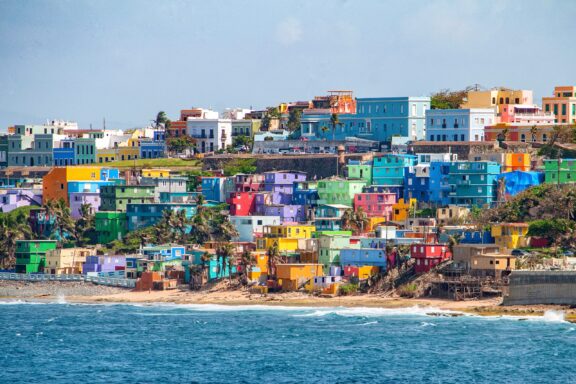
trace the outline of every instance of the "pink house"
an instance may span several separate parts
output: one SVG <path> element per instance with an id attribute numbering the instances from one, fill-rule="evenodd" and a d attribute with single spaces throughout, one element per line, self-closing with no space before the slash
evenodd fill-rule
<path id="1" fill-rule="evenodd" d="M 392 207 L 397 201 L 395 193 L 382 192 L 380 193 L 359 193 L 354 196 L 354 207 L 357 211 L 361 207 L 368 217 L 384 217 L 390 220 L 392 219 L 393 207 Z"/>
<path id="2" fill-rule="evenodd" d="M 521 123 L 534 125 L 549 124 L 554 124 L 555 116 L 549 112 L 543 112 L 539 106 L 526 104 L 508 104 L 499 106 L 501 110 L 500 121 L 502 123 Z"/>

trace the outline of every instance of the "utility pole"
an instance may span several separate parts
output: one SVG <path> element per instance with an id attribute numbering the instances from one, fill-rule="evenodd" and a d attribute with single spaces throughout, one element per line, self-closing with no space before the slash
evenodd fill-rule
<path id="1" fill-rule="evenodd" d="M 562 152 L 561 148 L 558 152 L 557 165 L 557 185 L 559 189 L 560 187 L 560 180 L 561 172 L 562 156 Z"/>

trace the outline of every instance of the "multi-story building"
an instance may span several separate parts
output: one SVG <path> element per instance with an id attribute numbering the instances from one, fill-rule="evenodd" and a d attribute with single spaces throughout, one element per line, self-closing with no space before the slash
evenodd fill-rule
<path id="1" fill-rule="evenodd" d="M 150 185 L 155 187 L 155 193 L 154 198 L 158 201 L 161 193 L 183 193 L 187 191 L 187 177 L 169 176 L 165 177 L 141 177 L 141 185 Z"/>
<path id="2" fill-rule="evenodd" d="M 5 213 L 10 212 L 15 209 L 25 206 L 42 206 L 42 189 L 24 188 L 10 188 L 8 189 L 0 189 L 0 212 Z"/>
<path id="3" fill-rule="evenodd" d="M 344 205 L 338 204 L 322 204 L 315 207 L 314 222 L 317 231 L 338 231 L 342 229 L 342 217 L 347 209 L 351 209 L 351 206 Z"/>
<path id="4" fill-rule="evenodd" d="M 202 177 L 201 182 L 201 192 L 205 199 L 208 201 L 225 202 L 228 196 L 226 196 L 224 186 L 226 178 L 222 177 Z"/>
<path id="5" fill-rule="evenodd" d="M 262 237 L 264 226 L 276 225 L 280 225 L 281 221 L 279 216 L 231 216 L 230 219 L 231 223 L 236 227 L 239 235 L 235 240 L 240 241 L 254 242 L 256 237 Z"/>
<path id="6" fill-rule="evenodd" d="M 410 257 L 416 260 L 415 265 L 415 272 L 419 274 L 428 272 L 442 262 L 450 259 L 452 255 L 447 246 L 443 244 L 412 244 L 410 247 Z"/>
<path id="7" fill-rule="evenodd" d="M 347 175 L 349 179 L 358 179 L 366 181 L 367 186 L 372 184 L 372 161 L 349 160 L 347 167 Z"/>
<path id="8" fill-rule="evenodd" d="M 522 247 L 527 247 L 529 244 L 529 239 L 527 236 L 529 224 L 527 223 L 499 223 L 491 225 L 491 234 L 495 240 L 495 244 L 503 250 L 509 249 L 509 250 Z"/>
<path id="9" fill-rule="evenodd" d="M 533 90 L 514 90 L 503 88 L 496 88 L 485 91 L 476 91 L 472 90 L 468 92 L 466 101 L 459 107 L 463 109 L 478 108 L 493 108 L 499 117 L 502 112 L 503 107 L 510 104 L 533 104 Z"/>
<path id="10" fill-rule="evenodd" d="M 361 207 L 368 217 L 383 217 L 391 221 L 393 212 L 393 206 L 397 201 L 396 194 L 392 193 L 380 192 L 382 193 L 359 193 L 354 196 L 354 207 L 357 211 Z"/>
<path id="11" fill-rule="evenodd" d="M 372 181 L 374 185 L 395 186 L 400 186 L 404 185 L 404 177 L 405 169 L 407 168 L 411 171 L 412 167 L 416 165 L 417 157 L 413 155 L 387 154 L 373 158 Z"/>
<path id="12" fill-rule="evenodd" d="M 153 138 L 140 138 L 140 158 L 145 159 L 162 158 L 166 156 L 166 143 L 165 138 L 166 132 L 157 130 L 159 131 L 154 131 Z"/>
<path id="13" fill-rule="evenodd" d="M 449 193 L 450 199 L 450 204 L 464 205 L 469 206 L 479 206 L 490 205 L 496 198 L 496 181 L 500 173 L 500 165 L 494 162 L 484 161 L 473 162 L 459 161 L 451 163 L 450 168 L 449 183 L 451 188 Z"/>
<path id="14" fill-rule="evenodd" d="M 351 242 L 351 237 L 348 235 L 321 235 L 318 239 L 318 263 L 323 265 L 325 272 L 332 266 L 336 266 L 340 265 L 340 251 L 345 248 L 359 248 L 359 242 Z"/>
<path id="15" fill-rule="evenodd" d="M 263 250 L 267 250 L 274 246 L 276 246 L 280 252 L 294 251 L 299 249 L 299 239 L 310 239 L 315 231 L 315 227 L 311 225 L 301 224 L 285 224 L 283 225 L 276 225 L 264 226 L 263 230 L 264 232 L 262 238 L 257 238 L 257 249 Z"/>
<path id="16" fill-rule="evenodd" d="M 55 249 L 47 251 L 45 256 L 46 260 L 44 269 L 45 273 L 58 275 L 65 274 L 81 274 L 83 265 L 86 261 L 87 256 L 96 255 L 96 250 L 87 248 L 63 248 L 59 249 Z"/>
<path id="17" fill-rule="evenodd" d="M 496 121 L 496 115 L 494 109 L 490 108 L 475 108 L 473 109 L 435 109 L 426 111 L 426 139 L 429 141 L 484 141 L 484 126 L 491 125 Z"/>
<path id="18" fill-rule="evenodd" d="M 545 112 L 537 105 L 527 105 L 523 104 L 517 105 L 514 104 L 510 105 L 505 105 L 501 107 L 501 112 L 499 120 L 502 123 L 522 124 L 533 125 L 550 125 L 555 123 L 555 116 L 550 112 Z"/>
<path id="19" fill-rule="evenodd" d="M 16 250 L 15 254 L 16 260 L 16 265 L 15 269 L 16 273 L 33 273 L 44 272 L 46 258 L 46 254 L 48 251 L 56 249 L 57 241 L 53 240 L 16 240 Z"/>
<path id="20" fill-rule="evenodd" d="M 429 186 L 430 180 L 430 164 L 419 164 L 413 167 L 405 168 L 404 181 L 404 198 L 408 200 L 415 197 L 419 202 L 430 202 L 430 190 Z"/>
<path id="21" fill-rule="evenodd" d="M 138 203 L 144 204 L 147 203 L 154 203 L 155 199 L 155 187 L 147 185 L 133 185 L 129 186 L 125 185 L 110 185 L 106 186 L 101 186 L 100 195 L 101 202 L 100 211 L 113 211 L 126 212 L 127 204 Z"/>
<path id="22" fill-rule="evenodd" d="M 446 226 L 447 225 L 459 225 L 463 223 L 467 219 L 470 212 L 468 208 L 460 206 L 454 205 L 449 205 L 446 207 L 436 209 L 436 217 L 438 224 Z"/>
<path id="23" fill-rule="evenodd" d="M 492 161 L 500 164 L 502 173 L 508 172 L 519 171 L 524 171 L 522 172 L 530 171 L 531 167 L 531 157 L 529 153 L 509 153 L 494 152 L 490 153 L 474 154 L 471 160 L 476 161 Z"/>
<path id="24" fill-rule="evenodd" d="M 95 213 L 95 229 L 97 233 L 98 243 L 103 244 L 107 244 L 116 240 L 121 240 L 127 232 L 127 217 L 125 212 L 100 211 Z"/>
<path id="25" fill-rule="evenodd" d="M 382 97 L 378 98 L 356 98 L 356 112 L 345 113 L 339 114 L 339 123 L 335 128 L 331 122 L 331 110 L 324 108 L 315 108 L 304 110 L 301 120 L 301 135 L 308 138 L 335 139 L 342 140 L 348 137 L 356 137 L 383 142 L 390 142 L 393 136 L 407 137 L 411 140 L 420 140 L 424 138 L 425 127 L 425 112 L 430 106 L 430 97 Z"/>
<path id="26" fill-rule="evenodd" d="M 433 161 L 430 164 L 429 174 L 430 172 L 429 183 L 429 201 L 442 206 L 448 205 L 450 200 L 450 196 L 449 194 L 451 189 L 449 181 L 450 166 L 451 162 L 437 161 Z"/>
<path id="27" fill-rule="evenodd" d="M 276 216 L 280 217 L 281 223 L 298 223 L 306 221 L 307 212 L 304 206 L 298 205 L 292 205 L 272 204 L 270 205 L 265 205 L 262 212 L 264 216 Z"/>
<path id="28" fill-rule="evenodd" d="M 570 124 L 576 124 L 576 86 L 556 86 L 552 97 L 543 97 L 542 102 L 545 113 L 553 113 L 555 117 L 555 123 Z"/>
<path id="29" fill-rule="evenodd" d="M 230 207 L 230 215 L 235 216 L 248 216 L 256 212 L 255 200 L 256 194 L 255 192 L 232 192 L 230 196 L 227 201 Z"/>
<path id="30" fill-rule="evenodd" d="M 100 192 L 70 192 L 69 195 L 69 204 L 72 218 L 77 219 L 82 217 L 82 206 L 89 206 L 89 213 L 94 214 L 99 210 L 101 203 L 100 196 Z"/>
<path id="31" fill-rule="evenodd" d="M 119 173 L 117 169 L 108 169 L 97 166 L 68 166 L 64 167 L 56 167 L 51 169 L 44 177 L 42 182 L 43 186 L 43 201 L 64 199 L 67 203 L 69 200 L 69 183 L 74 181 L 85 182 L 97 182 L 106 181 L 119 178 Z M 102 186 L 100 182 L 88 187 L 92 193 L 97 191 L 91 188 L 98 188 Z M 74 192 L 85 192 L 87 183 L 81 183 L 82 189 L 74 190 Z"/>
<path id="32" fill-rule="evenodd" d="M 552 184 L 561 184 L 572 183 L 576 182 L 576 159 L 550 159 L 544 161 L 545 183 Z"/>
<path id="33" fill-rule="evenodd" d="M 197 150 L 202 153 L 218 151 L 232 145 L 232 119 L 206 118 L 188 117 L 186 127 L 186 131 L 187 135 L 197 140 Z"/>
<path id="34" fill-rule="evenodd" d="M 554 124 L 547 124 L 511 123 L 500 123 L 484 127 L 485 137 L 485 141 L 507 141 L 530 142 L 536 142 L 545 143 L 553 137 L 554 133 Z"/>
<path id="35" fill-rule="evenodd" d="M 302 172 L 279 171 L 264 172 L 264 191 L 271 192 L 272 204 L 291 204 L 292 202 L 294 183 L 306 181 L 306 173 Z"/>
<path id="36" fill-rule="evenodd" d="M 349 206 L 353 205 L 354 194 L 361 193 L 363 188 L 366 184 L 366 182 L 362 180 L 348 180 L 337 177 L 332 177 L 334 178 L 325 179 L 318 182 L 318 193 L 319 197 L 318 204 L 340 204 Z"/>
<path id="37" fill-rule="evenodd" d="M 302 182 L 295 182 L 293 185 L 292 200 L 292 204 L 300 205 L 311 206 L 317 205 L 319 198 L 317 188 L 317 181 L 304 181 Z"/>

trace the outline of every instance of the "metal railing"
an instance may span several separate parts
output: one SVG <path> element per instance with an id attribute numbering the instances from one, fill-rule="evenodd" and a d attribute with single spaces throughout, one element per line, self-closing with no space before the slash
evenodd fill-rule
<path id="1" fill-rule="evenodd" d="M 134 288 L 136 284 L 136 280 L 132 279 L 95 276 L 75 275 L 69 275 L 63 274 L 59 275 L 51 274 L 24 274 L 18 273 L 0 272 L 0 280 L 25 281 L 78 281 L 91 282 L 95 284 L 101 285 L 121 287 L 130 288 Z"/>

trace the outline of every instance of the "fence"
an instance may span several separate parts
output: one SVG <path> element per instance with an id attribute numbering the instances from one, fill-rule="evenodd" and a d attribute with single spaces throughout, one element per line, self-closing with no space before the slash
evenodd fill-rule
<path id="1" fill-rule="evenodd" d="M 130 288 L 134 288 L 136 284 L 136 280 L 132 279 L 118 278 L 95 276 L 73 275 L 69 275 L 61 274 L 63 275 L 45 274 L 25 274 L 1 272 L 0 275 L 0 280 L 27 281 L 78 281 L 91 282 L 95 284 L 101 285 Z"/>

